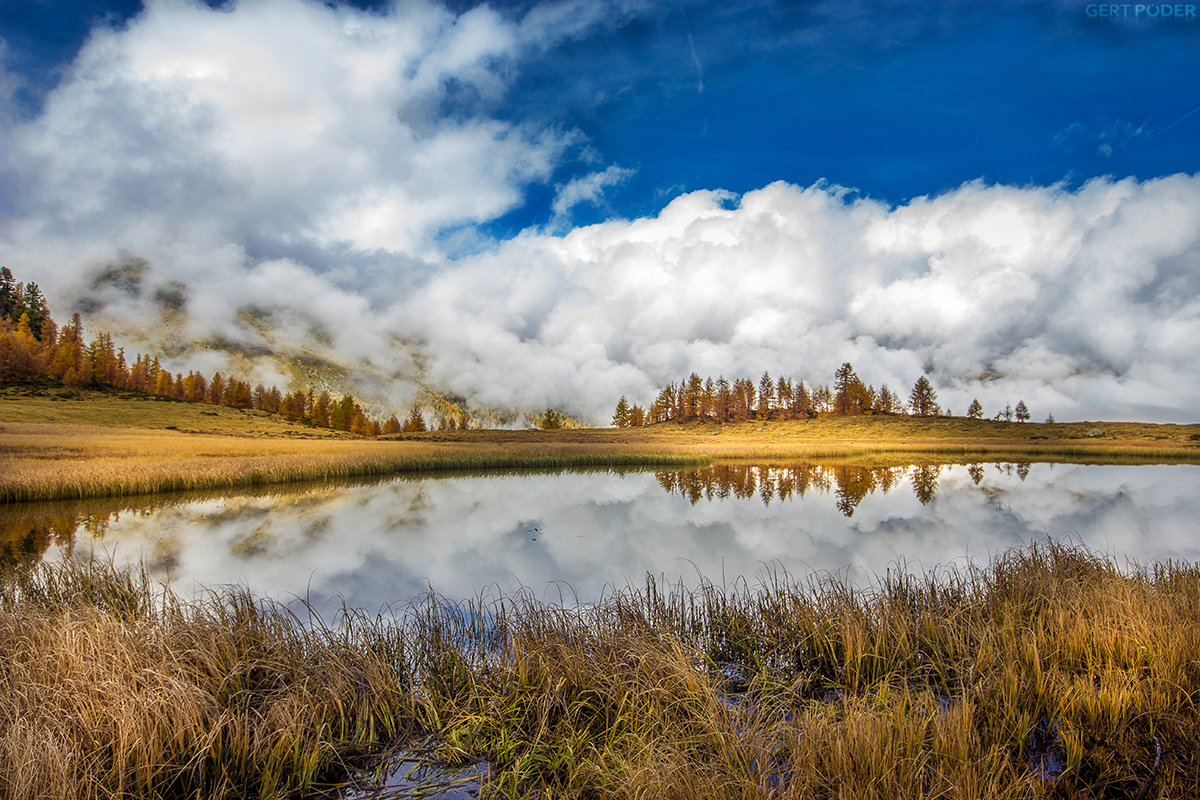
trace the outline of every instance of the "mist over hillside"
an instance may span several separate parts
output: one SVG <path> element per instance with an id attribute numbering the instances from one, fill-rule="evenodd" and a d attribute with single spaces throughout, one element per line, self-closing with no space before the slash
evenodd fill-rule
<path id="1" fill-rule="evenodd" d="M 763 371 L 827 383 L 840 363 L 850 360 L 867 381 L 904 389 L 930 373 L 945 406 L 960 413 L 977 396 L 989 414 L 1022 397 L 1040 418 L 1128 417 L 1162 421 L 1187 420 L 1199 389 L 1191 348 L 1197 331 L 1197 280 L 1200 180 L 1182 175 L 1146 183 L 1094 181 L 1075 193 L 1056 187 L 971 186 L 896 208 L 850 196 L 839 187 L 774 185 L 738 198 L 708 191 L 684 195 L 653 218 L 603 223 L 556 236 L 530 232 L 483 253 L 437 264 L 402 296 L 381 303 L 373 290 L 347 285 L 362 280 L 286 259 L 255 262 L 241 254 L 192 274 L 168 259 L 165 267 L 127 252 L 113 262 L 80 269 L 86 283 L 53 282 L 53 293 L 133 349 L 150 348 L 173 364 L 234 371 L 258 382 L 349 391 L 372 403 L 402 408 L 426 392 L 449 394 L 478 407 L 534 410 L 554 406 L 593 422 L 604 422 L 620 394 L 648 402 L 658 388 L 691 372 L 755 377 Z"/>

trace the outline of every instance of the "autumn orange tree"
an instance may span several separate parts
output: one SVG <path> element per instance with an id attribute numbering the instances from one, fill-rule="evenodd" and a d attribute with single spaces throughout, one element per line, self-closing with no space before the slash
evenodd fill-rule
<path id="1" fill-rule="evenodd" d="M 7 267 L 0 267 L 0 383 L 19 383 L 42 381 L 68 387 L 111 387 L 184 401 L 279 413 L 321 427 L 338 429 L 361 435 L 379 435 L 384 427 L 370 416 L 349 393 L 334 401 L 326 391 L 314 400 L 312 390 L 281 393 L 277 387 L 252 386 L 248 382 L 216 372 L 210 379 L 191 370 L 186 376 L 163 367 L 158 356 L 139 354 L 130 365 L 123 350 L 116 347 L 110 333 L 101 331 L 87 344 L 79 313 L 60 330 L 55 323 L 41 291 L 35 283 L 19 284 Z"/>
<path id="2" fill-rule="evenodd" d="M 901 397 L 884 384 L 877 390 L 860 379 L 850 363 L 846 362 L 837 370 L 832 387 L 784 377 L 773 379 L 768 371 L 764 371 L 757 383 L 748 378 L 737 378 L 731 384 L 724 376 L 703 378 L 695 372 L 679 383 L 669 382 L 645 411 L 622 396 L 615 410 L 612 422 L 614 427 L 628 427 L 671 421 L 702 419 L 724 423 L 752 420 L 779 420 L 810 419 L 821 414 L 848 416 L 864 414 L 906 415 L 910 410 Z M 926 377 L 921 377 L 914 387 L 912 413 L 937 415 L 936 393 Z"/>

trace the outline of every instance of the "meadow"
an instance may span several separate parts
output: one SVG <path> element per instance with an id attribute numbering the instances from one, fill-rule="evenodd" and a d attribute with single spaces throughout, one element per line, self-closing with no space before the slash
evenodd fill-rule
<path id="1" fill-rule="evenodd" d="M 1123 565 L 1078 547 L 1045 542 L 1003 553 L 989 563 L 916 575 L 897 568 L 868 588 L 854 588 L 828 576 L 794 577 L 778 572 L 725 588 L 646 585 L 615 590 L 594 604 L 570 609 L 546 604 L 525 593 L 459 602 L 430 594 L 379 617 L 348 608 L 329 621 L 298 615 L 233 586 L 185 601 L 133 574 L 101 565 L 37 564 L 0 579 L 0 790 L 2 800 L 37 798 L 329 797 L 350 783 L 367 789 L 384 752 L 445 765 L 488 764 L 485 795 L 503 797 L 854 798 L 1194 798 L 1200 775 L 1200 568 L 1179 564 Z"/>
<path id="2" fill-rule="evenodd" d="M 216 490 L 435 470 L 544 467 L 694 466 L 729 460 L 853 462 L 863 466 L 1005 460 L 1104 463 L 1200 463 L 1200 425 L 1161 425 L 1121 422 L 1021 423 L 963 419 L 877 416 L 831 417 L 807 421 L 747 422 L 724 426 L 710 422 L 665 423 L 633 429 L 487 430 L 412 433 L 373 438 L 313 427 L 275 414 L 188 403 L 119 391 L 87 391 L 9 386 L 0 391 L 0 498 L 5 503 L 198 490 Z"/>

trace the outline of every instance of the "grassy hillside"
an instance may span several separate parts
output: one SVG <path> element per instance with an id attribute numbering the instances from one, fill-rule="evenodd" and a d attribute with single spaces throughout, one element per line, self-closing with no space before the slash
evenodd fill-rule
<path id="1" fill-rule="evenodd" d="M 0 387 L 0 423 L 25 423 L 153 430 L 175 430 L 242 435 L 336 437 L 339 432 L 314 427 L 271 413 L 193 403 L 121 390 L 76 390 L 53 386 L 9 386 Z"/>
<path id="2" fill-rule="evenodd" d="M 1005 460 L 1128 463 L 1200 463 L 1200 425 L 1093 422 L 1043 424 L 876 416 L 726 425 L 707 422 L 669 423 L 634 429 L 602 429 L 432 432 L 371 439 L 319 428 L 263 412 L 182 403 L 122 392 L 95 392 L 9 386 L 0 391 L 0 502 L 140 494 L 197 489 L 216 489 L 429 470 L 523 467 L 704 464 L 716 460 L 800 461 L 804 460 L 841 461 L 873 466 Z"/>

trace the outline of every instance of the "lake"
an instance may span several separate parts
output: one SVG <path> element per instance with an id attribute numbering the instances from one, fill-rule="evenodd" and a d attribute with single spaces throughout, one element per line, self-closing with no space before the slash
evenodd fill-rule
<path id="1" fill-rule="evenodd" d="M 408 477 L 373 483 L 288 487 L 263 492 L 0 508 L 0 554 L 6 561 L 108 556 L 120 564 L 140 562 L 182 594 L 237 582 L 282 601 L 305 597 L 322 609 L 334 597 L 371 612 L 432 589 L 452 600 L 526 587 L 543 600 L 568 603 L 595 601 L 608 589 L 644 582 L 646 574 L 695 585 L 701 576 L 718 585 L 780 569 L 800 577 L 821 570 L 864 584 L 902 561 L 912 571 L 988 557 L 1022 543 L 1047 537 L 1068 538 L 1119 558 L 1137 560 L 1200 559 L 1200 465 L 1112 466 L 1001 463 L 871 469 L 849 466 L 721 466 L 685 471 L 563 471 Z"/>

